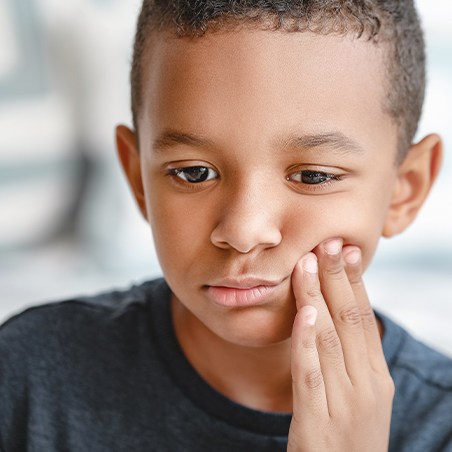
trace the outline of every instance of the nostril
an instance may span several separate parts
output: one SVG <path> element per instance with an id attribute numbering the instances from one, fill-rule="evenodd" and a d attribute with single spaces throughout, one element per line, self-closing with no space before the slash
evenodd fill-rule
<path id="1" fill-rule="evenodd" d="M 232 248 L 243 254 L 249 253 L 257 247 L 266 248 L 275 247 L 281 242 L 282 238 L 281 232 L 277 226 L 272 223 L 260 224 L 255 223 L 251 224 L 244 221 L 234 225 L 230 222 L 223 221 L 211 232 L 211 242 L 219 248 L 224 249 Z"/>

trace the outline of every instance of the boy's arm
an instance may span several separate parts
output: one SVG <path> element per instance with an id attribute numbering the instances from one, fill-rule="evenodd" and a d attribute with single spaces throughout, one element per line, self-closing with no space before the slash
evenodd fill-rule
<path id="1" fill-rule="evenodd" d="M 361 254 L 359 248 L 350 246 L 342 248 L 342 240 L 330 240 L 318 246 L 315 250 L 302 258 L 294 270 L 292 280 L 298 311 L 294 324 L 292 338 L 293 417 L 290 428 L 288 452 L 325 450 L 346 451 L 388 451 L 390 424 L 394 387 L 384 356 L 376 320 L 365 291 L 361 277 Z"/>

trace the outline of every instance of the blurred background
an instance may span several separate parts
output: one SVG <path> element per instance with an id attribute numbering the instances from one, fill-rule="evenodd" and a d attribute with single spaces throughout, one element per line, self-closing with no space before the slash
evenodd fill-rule
<path id="1" fill-rule="evenodd" d="M 112 288 L 121 288 L 161 274 L 148 226 L 140 216 L 124 180 L 115 153 L 114 126 L 121 122 L 132 124 L 129 109 L 129 71 L 134 30 L 141 0 L 0 0 L 0 322 L 31 305 Z M 446 154 L 443 170 L 430 198 L 417 221 L 405 234 L 387 241 L 383 240 L 373 265 L 366 274 L 367 287 L 374 306 L 398 321 L 417 337 L 452 356 L 452 158 L 450 154 L 452 139 L 452 29 L 450 25 L 452 2 L 445 0 L 417 0 L 426 33 L 429 61 L 428 66 L 429 82 L 425 109 L 418 136 L 437 131 L 444 137 Z"/>

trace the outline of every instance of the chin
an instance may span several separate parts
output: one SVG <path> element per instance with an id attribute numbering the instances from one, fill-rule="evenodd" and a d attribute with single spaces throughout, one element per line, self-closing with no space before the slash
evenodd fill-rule
<path id="1" fill-rule="evenodd" d="M 256 312 L 244 312 L 234 313 L 228 321 L 223 321 L 219 323 L 218 327 L 211 330 L 222 339 L 238 346 L 247 347 L 267 347 L 277 345 L 287 341 L 291 336 L 295 313 L 295 309 L 290 314 L 286 315 L 276 314 L 278 313 L 259 310 L 253 310 Z"/>

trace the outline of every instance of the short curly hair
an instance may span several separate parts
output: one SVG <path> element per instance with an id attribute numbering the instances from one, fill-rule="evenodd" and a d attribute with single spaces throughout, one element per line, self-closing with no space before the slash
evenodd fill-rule
<path id="1" fill-rule="evenodd" d="M 355 35 L 356 39 L 366 39 L 377 44 L 382 43 L 387 46 L 386 58 L 388 85 L 384 106 L 385 111 L 393 118 L 398 128 L 398 161 L 403 160 L 415 135 L 423 106 L 425 90 L 425 45 L 419 18 L 412 0 L 144 0 L 138 20 L 135 39 L 131 74 L 132 108 L 134 128 L 138 130 L 138 117 L 142 104 L 143 64 L 145 50 L 152 32 L 170 32 L 180 37 L 200 37 L 209 32 L 245 25 L 266 29 L 293 32 L 309 31 L 319 34 Z"/>

